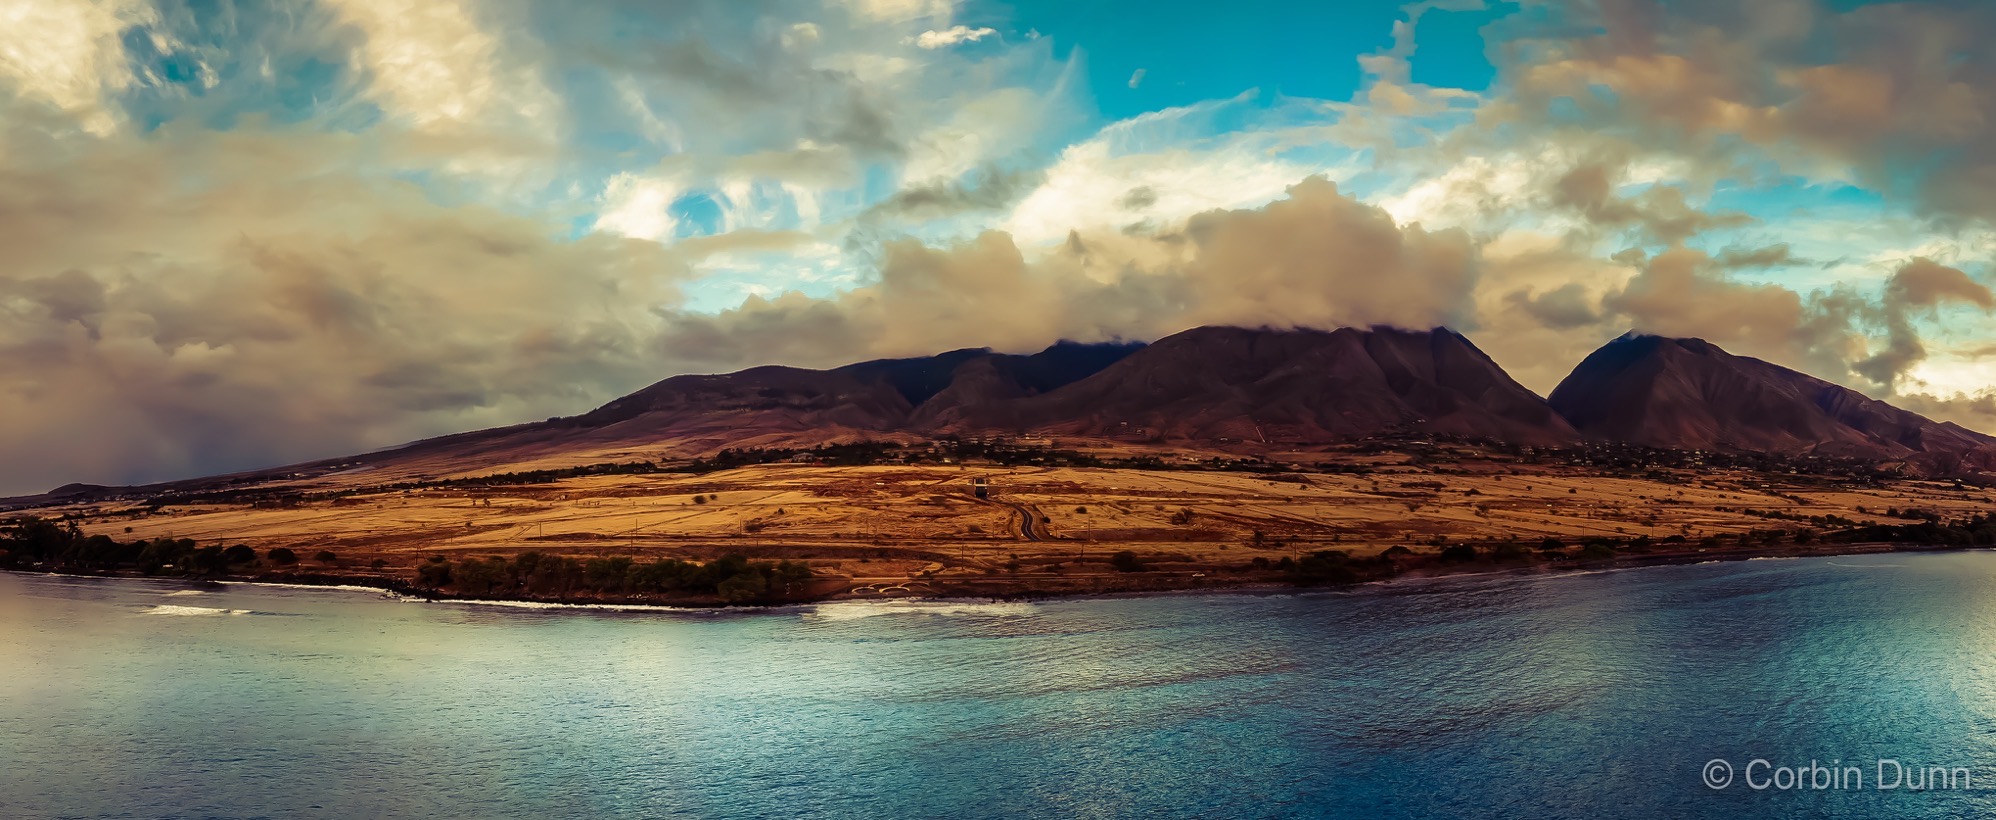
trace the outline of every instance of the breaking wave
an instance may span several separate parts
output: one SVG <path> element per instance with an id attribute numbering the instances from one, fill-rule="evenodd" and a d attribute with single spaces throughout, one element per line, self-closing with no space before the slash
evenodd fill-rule
<path id="1" fill-rule="evenodd" d="M 966 602 L 893 600 L 889 601 L 844 601 L 817 605 L 804 612 L 804 617 L 829 621 L 843 621 L 890 615 L 919 615 L 953 617 L 1021 617 L 1035 615 L 1038 609 L 1034 604 L 1018 602 Z"/>
<path id="2" fill-rule="evenodd" d="M 245 615 L 252 614 L 252 610 L 201 607 L 178 605 L 157 605 L 144 610 L 143 614 L 152 615 L 185 616 L 204 616 Z"/>

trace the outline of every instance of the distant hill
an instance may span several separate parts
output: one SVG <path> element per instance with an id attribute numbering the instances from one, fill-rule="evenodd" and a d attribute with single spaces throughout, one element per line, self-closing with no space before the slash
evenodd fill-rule
<path id="1" fill-rule="evenodd" d="M 1817 378 L 1757 359 L 1734 355 L 1703 340 L 1658 337 L 1631 333 L 1608 343 L 1584 359 L 1548 397 L 1552 407 L 1590 439 L 1636 443 L 1661 448 L 1739 450 L 1796 454 L 1804 453 L 1911 462 L 1929 470 L 1996 463 L 1996 439 L 1953 424 L 1937 422 Z"/>

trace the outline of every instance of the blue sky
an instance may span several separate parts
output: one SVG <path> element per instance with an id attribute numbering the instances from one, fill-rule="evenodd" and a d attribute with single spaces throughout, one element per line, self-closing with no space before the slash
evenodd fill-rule
<path id="1" fill-rule="evenodd" d="M 1215 14 L 1211 3 L 1165 2 L 1146 4 L 1135 14 L 1127 4 L 1036 0 L 1024 3 L 968 3 L 960 16 L 968 23 L 1036 33 L 1052 39 L 1060 56 L 1082 52 L 1089 88 L 1104 119 L 1113 120 L 1211 99 L 1231 97 L 1251 88 L 1288 96 L 1342 100 L 1358 91 L 1364 79 L 1354 56 L 1388 47 L 1392 23 L 1404 17 L 1400 4 L 1387 2 L 1305 3 L 1258 0 L 1228 4 L 1227 14 Z M 1480 10 L 1432 12 L 1423 22 L 1421 49 L 1413 62 L 1414 81 L 1479 91 L 1495 77 L 1478 28 L 1504 14 L 1501 7 Z M 1144 73 L 1134 89 L 1130 79 L 1141 69 Z"/>
<path id="2" fill-rule="evenodd" d="M 367 449 L 428 435 L 576 412 L 666 376 L 771 363 L 818 366 L 976 345 L 1026 351 L 1058 340 L 1147 339 L 1206 323 L 1321 327 L 1375 323 L 1460 328 L 1529 387 L 1544 393 L 1586 352 L 1629 329 L 1701 337 L 1945 418 L 1995 429 L 1996 91 L 1996 8 L 1956 3 L 1692 2 L 1147 3 L 951 0 L 702 0 L 549 4 L 517 0 L 23 0 L 0 34 L 0 404 L 20 434 L 0 438 L 1 491 L 36 489 L 54 459 L 102 482 L 146 480 Z"/>

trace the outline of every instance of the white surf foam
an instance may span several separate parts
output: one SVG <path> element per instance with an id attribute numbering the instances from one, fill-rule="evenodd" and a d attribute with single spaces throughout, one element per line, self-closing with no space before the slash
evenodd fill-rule
<path id="1" fill-rule="evenodd" d="M 674 612 L 682 614 L 709 611 L 682 607 L 636 604 L 580 604 L 532 601 L 481 600 L 465 599 L 437 599 L 433 600 L 406 596 L 399 596 L 402 601 L 426 601 L 439 604 L 540 610 L 628 611 Z"/>
<path id="2" fill-rule="evenodd" d="M 843 601 L 817 605 L 803 613 L 804 617 L 830 621 L 842 621 L 889 615 L 919 615 L 949 617 L 1022 617 L 1034 615 L 1037 609 L 1034 604 L 1019 602 L 975 602 L 896 600 L 877 601 Z"/>
<path id="3" fill-rule="evenodd" d="M 145 610 L 143 614 L 154 615 L 181 616 L 205 616 L 246 615 L 251 614 L 251 610 L 200 607 L 177 605 L 156 605 Z"/>
<path id="4" fill-rule="evenodd" d="M 331 584 L 327 585 L 253 581 L 222 581 L 221 584 L 275 588 L 314 590 L 329 590 L 351 592 L 384 593 L 389 592 L 381 587 L 361 585 L 347 585 Z"/>

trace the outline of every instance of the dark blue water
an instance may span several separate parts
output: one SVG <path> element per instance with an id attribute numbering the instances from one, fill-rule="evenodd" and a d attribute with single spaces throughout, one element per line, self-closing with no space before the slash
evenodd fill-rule
<path id="1" fill-rule="evenodd" d="M 1996 814 L 1996 555 L 1963 553 L 1710 564 L 1548 578 L 1461 579 L 1298 596 L 1219 595 L 1020 604 L 850 604 L 750 614 L 611 613 L 394 602 L 367 593 L 240 586 L 200 593 L 167 583 L 0 576 L 0 817 L 1154 817 L 1958 817 Z M 1861 787 L 1820 790 L 1749 789 L 1744 768 L 1755 757 L 1776 765 L 1861 764 Z M 1877 790 L 1876 759 L 1971 769 L 1967 790 Z M 1724 791 L 1706 787 L 1700 770 L 1717 757 L 1741 771 Z"/>

